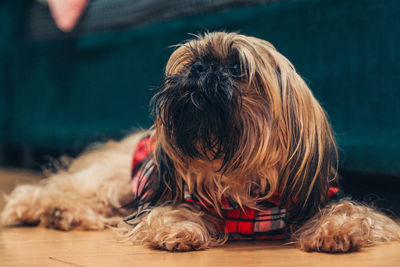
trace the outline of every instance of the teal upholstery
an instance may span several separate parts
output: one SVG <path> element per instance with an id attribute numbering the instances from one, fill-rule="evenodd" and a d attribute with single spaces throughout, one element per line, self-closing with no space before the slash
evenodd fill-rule
<path id="1" fill-rule="evenodd" d="M 12 88 L 5 88 L 10 86 L 9 72 L 8 71 L 10 66 L 9 57 L 6 55 L 9 53 L 11 45 L 5 40 L 12 40 L 13 24 L 13 16 L 9 9 L 5 5 L 0 2 L 0 25 L 4 25 L 0 27 L 0 147 L 7 142 L 7 134 L 6 134 L 9 122 L 8 118 L 9 112 L 9 92 Z"/>
<path id="2" fill-rule="evenodd" d="M 400 176 L 400 52 L 400 22 L 398 14 L 400 2 L 396 0 L 286 0 L 261 5 L 235 8 L 214 13 L 185 17 L 132 29 L 91 34 L 65 40 L 29 41 L 23 31 L 17 31 L 12 42 L 0 44 L 0 55 L 6 55 L 8 73 L 7 77 L 0 73 L 0 95 L 6 94 L 4 84 L 8 78 L 12 90 L 7 99 L 0 98 L 0 128 L 5 119 L 12 123 L 0 133 L 1 140 L 9 144 L 48 148 L 82 147 L 91 141 L 127 133 L 134 128 L 151 126 L 147 103 L 161 79 L 164 66 L 173 49 L 168 47 L 191 37 L 186 33 L 199 33 L 205 29 L 235 31 L 265 39 L 271 42 L 287 57 L 291 60 L 327 111 L 335 131 L 341 151 L 342 169 L 349 171 Z M 8 15 L 9 25 L 19 25 L 23 20 L 18 7 L 26 2 L 3 1 L 0 5 L 8 6 L 15 16 Z M 0 29 L 1 39 L 11 34 Z M 4 52 L 11 47 L 12 54 Z"/>

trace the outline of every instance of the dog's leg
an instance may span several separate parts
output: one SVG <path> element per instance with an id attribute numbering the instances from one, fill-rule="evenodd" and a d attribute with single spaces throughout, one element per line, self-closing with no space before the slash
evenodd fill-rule
<path id="1" fill-rule="evenodd" d="M 60 170 L 49 178 L 36 185 L 25 185 L 19 186 L 7 197 L 7 203 L 1 215 L 1 221 L 3 225 L 24 224 L 38 224 L 46 227 L 64 230 L 79 229 L 102 229 L 109 225 L 116 225 L 127 212 L 119 208 L 132 196 L 129 183 L 130 179 L 130 167 L 133 151 L 143 132 L 129 136 L 121 142 L 110 142 L 83 154 L 78 158 L 65 170 Z"/>
<path id="2" fill-rule="evenodd" d="M 146 215 L 137 219 L 137 222 L 133 221 L 134 227 L 123 223 L 120 224 L 120 230 L 127 239 L 137 244 L 142 244 L 154 248 L 162 249 L 170 251 L 181 251 L 200 250 L 215 246 L 222 245 L 227 239 L 223 232 L 219 227 L 216 221 L 208 217 L 202 212 L 187 204 L 180 204 L 176 206 L 162 206 L 154 208 Z"/>
<path id="3" fill-rule="evenodd" d="M 400 226 L 390 218 L 376 211 L 369 207 L 364 206 L 348 201 L 343 201 L 327 207 L 322 210 L 310 220 L 303 225 L 293 236 L 296 240 L 298 246 L 302 249 L 306 251 L 337 252 L 344 252 L 353 251 L 365 246 L 370 246 L 380 242 L 400 240 Z"/>

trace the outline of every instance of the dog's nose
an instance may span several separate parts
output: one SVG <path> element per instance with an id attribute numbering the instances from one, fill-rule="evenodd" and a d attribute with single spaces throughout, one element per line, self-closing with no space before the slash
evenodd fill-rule
<path id="1" fill-rule="evenodd" d="M 207 72 L 209 71 L 209 65 L 202 62 L 197 62 L 193 64 L 191 69 L 190 71 L 191 75 L 196 76 L 198 77 L 203 75 Z"/>

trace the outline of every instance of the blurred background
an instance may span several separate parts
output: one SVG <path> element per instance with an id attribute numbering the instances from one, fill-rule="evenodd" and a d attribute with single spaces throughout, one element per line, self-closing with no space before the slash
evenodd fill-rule
<path id="1" fill-rule="evenodd" d="M 170 46 L 191 38 L 190 33 L 219 30 L 234 31 L 268 40 L 295 65 L 329 115 L 340 149 L 340 168 L 344 190 L 356 199 L 374 203 L 382 209 L 400 213 L 400 18 L 400 1 L 392 0 L 202 0 L 15 0 L 0 2 L 0 166 L 2 170 L 39 170 L 53 159 L 62 155 L 75 156 L 90 143 L 106 141 L 110 138 L 120 138 L 138 128 L 149 127 L 152 123 L 148 115 L 148 102 L 161 80 L 166 61 L 173 50 Z M 2 175 L 2 179 L 13 180 L 16 175 Z"/>

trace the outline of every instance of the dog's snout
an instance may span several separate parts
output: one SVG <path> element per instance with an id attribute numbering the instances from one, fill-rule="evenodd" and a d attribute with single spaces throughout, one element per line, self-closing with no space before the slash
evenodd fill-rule
<path id="1" fill-rule="evenodd" d="M 207 72 L 209 68 L 209 66 L 208 65 L 203 63 L 204 62 L 198 62 L 194 63 L 191 69 L 191 74 L 194 75 L 199 76 Z"/>
<path id="2" fill-rule="evenodd" d="M 209 56 L 204 59 L 198 59 L 198 61 L 194 62 L 189 70 L 189 77 L 196 79 L 200 79 L 205 77 L 209 77 L 210 75 L 215 76 L 220 76 L 221 79 L 228 78 L 236 79 L 241 77 L 241 65 L 237 58 L 231 59 L 216 59 L 210 60 Z"/>

